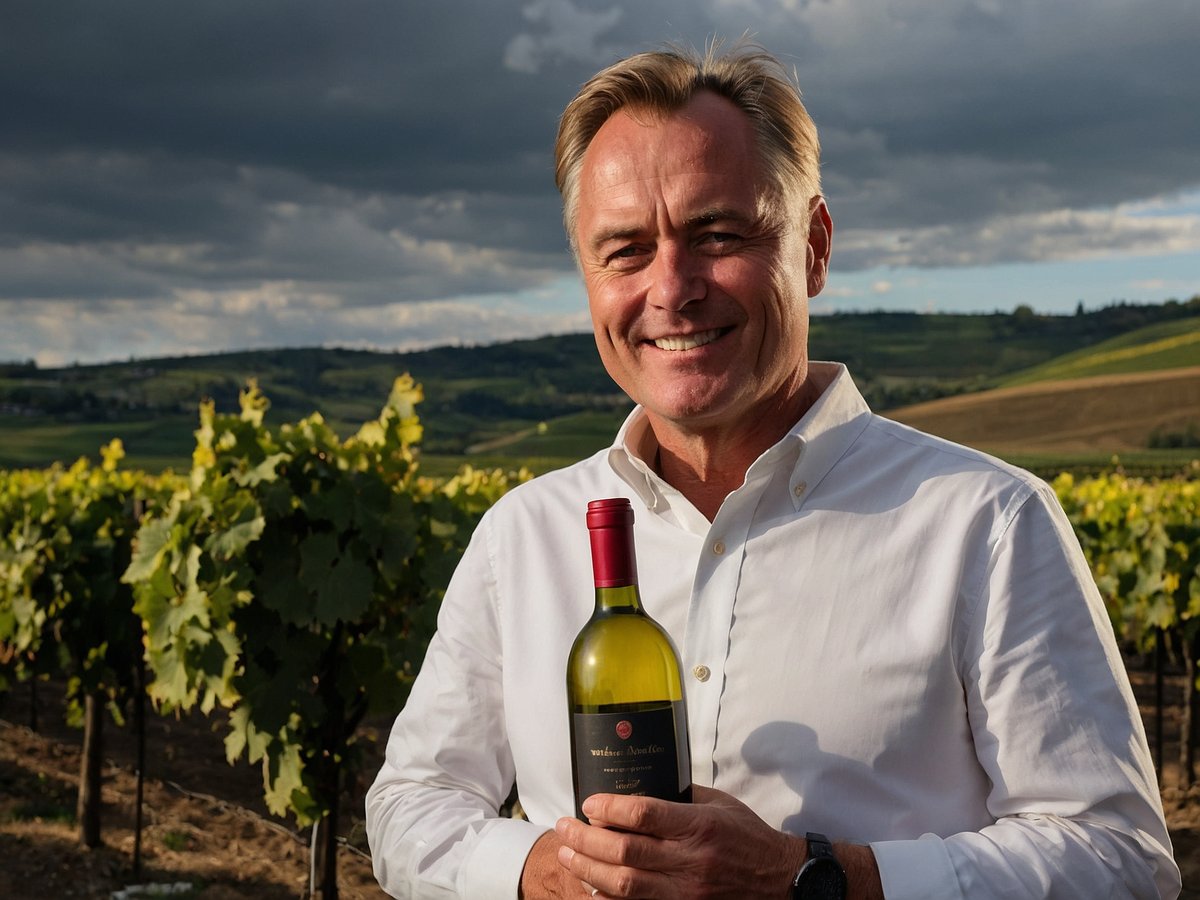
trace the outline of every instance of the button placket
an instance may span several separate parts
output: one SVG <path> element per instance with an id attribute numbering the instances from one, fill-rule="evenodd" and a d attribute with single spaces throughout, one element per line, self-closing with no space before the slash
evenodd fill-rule
<path id="1" fill-rule="evenodd" d="M 740 575 L 742 550 L 753 519 L 754 499 L 744 497 L 722 509 L 709 533 L 708 541 L 699 561 L 686 638 L 688 682 L 688 718 L 692 729 L 693 773 L 696 778 L 712 778 L 718 719 L 723 688 L 722 674 Z"/>

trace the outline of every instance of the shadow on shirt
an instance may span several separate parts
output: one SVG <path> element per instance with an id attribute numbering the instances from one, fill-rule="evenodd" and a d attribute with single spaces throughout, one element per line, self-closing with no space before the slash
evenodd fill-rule
<path id="1" fill-rule="evenodd" d="M 765 724 L 755 729 L 743 744 L 742 755 L 752 771 L 759 775 L 778 775 L 796 796 L 797 811 L 783 820 L 781 830 L 787 833 L 801 835 L 808 831 L 834 831 L 838 823 L 832 818 L 826 819 L 821 815 L 819 799 L 814 809 L 804 810 L 805 801 L 815 796 L 828 799 L 840 796 L 859 796 L 870 790 L 876 779 L 870 767 L 860 762 L 821 751 L 817 734 L 812 728 L 799 723 L 778 721 Z M 832 834 L 835 839 L 847 835 Z"/>

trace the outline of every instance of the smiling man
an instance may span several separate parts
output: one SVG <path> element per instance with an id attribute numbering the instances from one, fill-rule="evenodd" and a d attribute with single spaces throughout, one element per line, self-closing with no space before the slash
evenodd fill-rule
<path id="1" fill-rule="evenodd" d="M 597 132 L 583 157 L 574 214 L 576 246 L 600 354 L 609 374 L 641 406 L 659 445 L 658 464 L 666 481 L 683 491 L 710 520 L 759 454 L 782 437 L 816 397 L 807 376 L 808 298 L 820 292 L 825 282 L 832 227 L 824 199 L 782 195 L 765 173 L 749 120 L 732 102 L 714 93 L 700 92 L 673 115 L 662 117 L 637 109 L 618 109 Z"/>
<path id="2" fill-rule="evenodd" d="M 379 882 L 396 897 L 531 898 L 876 898 L 1175 897 L 1180 890 L 1146 742 L 1103 606 L 1064 516 L 1047 485 L 997 460 L 872 415 L 844 367 L 807 359 L 808 302 L 825 284 L 834 227 L 819 187 L 817 133 L 789 79 L 768 55 L 747 47 L 724 56 L 667 51 L 630 57 L 592 78 L 563 114 L 556 152 L 567 231 L 587 289 L 597 345 L 605 367 L 637 405 L 609 450 L 511 491 L 484 517 L 452 581 L 423 667 L 389 739 L 386 762 L 367 798 L 368 831 Z M 590 560 L 583 514 L 588 500 L 618 495 L 632 500 L 646 607 L 673 638 L 684 661 L 694 803 L 600 794 L 584 803 L 590 825 L 574 818 L 564 673 L 571 641 L 591 612 Z M 527 821 L 498 816 L 515 780 Z"/>

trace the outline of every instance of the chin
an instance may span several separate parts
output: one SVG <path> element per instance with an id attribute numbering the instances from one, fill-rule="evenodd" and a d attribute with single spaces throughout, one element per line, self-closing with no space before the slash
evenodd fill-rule
<path id="1" fill-rule="evenodd" d="M 728 419 L 733 405 L 723 400 L 691 398 L 668 401 L 660 398 L 659 402 L 643 403 L 644 407 L 651 413 L 662 419 L 682 425 L 702 426 L 707 423 L 715 424 L 724 419 Z"/>

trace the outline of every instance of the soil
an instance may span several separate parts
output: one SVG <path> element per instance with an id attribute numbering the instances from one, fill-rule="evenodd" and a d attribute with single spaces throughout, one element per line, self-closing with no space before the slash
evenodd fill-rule
<path id="1" fill-rule="evenodd" d="M 64 725 L 60 689 L 41 684 L 36 702 L 38 731 L 29 728 L 31 700 L 27 686 L 0 697 L 0 897 L 15 900 L 58 898 L 113 900 L 177 890 L 168 896 L 209 900 L 283 900 L 310 897 L 308 834 L 264 810 L 260 770 L 243 762 L 230 766 L 224 758 L 220 725 L 199 716 L 176 719 L 147 715 L 147 754 L 139 871 L 134 870 L 136 771 L 136 744 L 131 730 L 106 723 L 102 846 L 89 850 L 80 843 L 74 815 L 80 759 L 81 733 Z M 362 829 L 362 797 L 365 784 L 377 768 L 388 722 L 366 726 L 361 735 L 368 757 L 365 772 L 346 790 L 339 867 L 339 895 L 348 900 L 386 900 L 373 878 Z M 1200 785 L 1188 791 L 1164 787 L 1163 800 L 1187 900 L 1200 900 Z M 1178 716 L 1169 705 L 1164 727 L 1163 784 L 1178 783 Z M 1154 734 L 1150 677 L 1134 671 L 1132 677 L 1153 744 Z M 1169 679 L 1168 690 L 1180 694 L 1181 678 Z"/>
<path id="2" fill-rule="evenodd" d="M 146 715 L 146 755 L 139 871 L 134 870 L 136 807 L 136 742 L 132 729 L 105 721 L 102 803 L 102 845 L 90 850 L 82 845 L 75 819 L 82 733 L 64 724 L 61 686 L 43 684 L 38 686 L 36 732 L 29 727 L 31 700 L 27 685 L 0 698 L 0 898 L 16 900 L 71 898 L 106 900 L 153 894 L 208 900 L 288 900 L 310 896 L 309 831 L 300 831 L 294 822 L 268 814 L 262 799 L 261 769 L 241 761 L 231 766 L 224 758 L 222 723 L 198 715 L 178 718 Z M 363 776 L 348 788 L 341 815 L 343 844 L 338 859 L 339 896 L 345 900 L 387 900 L 373 877 L 362 825 Z M 379 766 L 378 726 L 363 729 L 371 775 Z"/>

